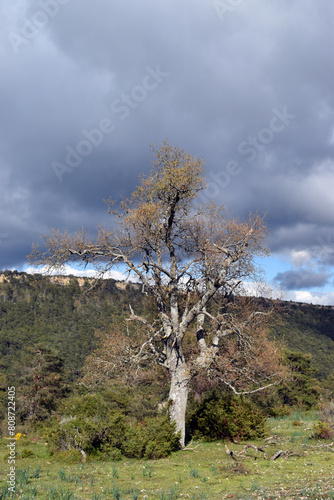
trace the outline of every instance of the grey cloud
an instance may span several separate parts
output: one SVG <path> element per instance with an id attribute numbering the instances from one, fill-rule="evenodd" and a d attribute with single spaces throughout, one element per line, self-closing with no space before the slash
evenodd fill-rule
<path id="1" fill-rule="evenodd" d="M 302 269 L 297 270 L 292 270 L 286 271 L 282 273 L 278 273 L 274 279 L 274 280 L 282 289 L 287 290 L 300 290 L 321 287 L 327 284 L 329 280 L 330 275 L 324 272 L 315 272 L 308 270 Z"/>
<path id="2" fill-rule="evenodd" d="M 130 194 L 137 182 L 138 172 L 149 172 L 152 157 L 148 145 L 168 137 L 169 141 L 205 158 L 208 178 L 215 193 L 214 201 L 223 203 L 237 215 L 244 216 L 251 210 L 268 211 L 267 220 L 271 231 L 270 246 L 274 253 L 308 249 L 320 264 L 334 265 L 333 201 L 331 195 L 333 180 L 333 123 L 334 113 L 332 0 L 256 1 L 242 2 L 220 19 L 212 2 L 203 0 L 116 2 L 105 0 L 69 0 L 28 43 L 22 45 L 16 54 L 11 47 L 7 33 L 22 30 L 24 19 L 32 20 L 44 0 L 12 2 L 5 0 L 1 6 L 5 22 L 0 38 L 2 74 L 0 85 L 0 166 L 0 233 L 9 235 L 0 240 L 1 267 L 21 266 L 33 242 L 51 226 L 74 228 L 85 224 L 91 232 L 99 223 L 109 221 L 102 199 L 111 195 L 116 198 Z M 52 162 L 64 162 L 67 147 L 75 148 L 83 138 L 82 130 L 94 130 L 105 117 L 113 122 L 115 129 L 59 182 L 52 168 Z M 112 103 L 142 84 L 148 67 L 157 67 L 170 75 L 123 119 L 111 109 Z M 240 144 L 269 127 L 275 109 L 282 110 L 297 116 L 250 160 L 250 154 L 240 154 Z M 228 183 L 216 184 L 213 174 L 227 180 L 226 168 L 230 161 L 238 162 L 238 170 L 229 173 Z"/>

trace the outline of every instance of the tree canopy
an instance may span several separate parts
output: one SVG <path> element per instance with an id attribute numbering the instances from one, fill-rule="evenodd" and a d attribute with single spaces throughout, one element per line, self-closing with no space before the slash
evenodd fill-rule
<path id="1" fill-rule="evenodd" d="M 100 227 L 97 238 L 92 239 L 83 228 L 74 234 L 52 229 L 50 235 L 45 237 L 46 249 L 41 251 L 35 246 L 30 258 L 35 263 L 53 268 L 71 261 L 94 264 L 102 272 L 106 272 L 122 261 L 129 271 L 141 283 L 143 292 L 152 297 L 156 308 L 156 313 L 147 318 L 129 304 L 129 321 L 137 322 L 141 333 L 124 343 L 117 340 L 118 335 L 111 333 L 111 349 L 115 349 L 115 370 L 121 363 L 132 369 L 150 361 L 166 368 L 170 376 L 169 411 L 171 420 L 176 422 L 176 429 L 181 432 L 181 446 L 185 443 L 185 415 L 190 379 L 202 370 L 210 377 L 215 377 L 235 391 L 244 390 L 254 391 L 273 382 L 280 372 L 280 357 L 278 347 L 267 339 L 267 330 L 262 326 L 269 313 L 267 303 L 244 295 L 244 281 L 258 279 L 259 271 L 255 258 L 269 254 L 266 244 L 267 228 L 263 217 L 256 213 L 243 220 L 228 216 L 223 206 L 212 203 L 202 205 L 196 204 L 197 195 L 205 186 L 203 160 L 193 156 L 176 146 L 171 146 L 166 139 L 159 148 L 153 147 L 155 159 L 149 176 L 141 175 L 139 185 L 128 199 L 123 200 L 117 209 L 113 200 L 107 200 L 109 212 L 117 219 L 112 228 Z"/>

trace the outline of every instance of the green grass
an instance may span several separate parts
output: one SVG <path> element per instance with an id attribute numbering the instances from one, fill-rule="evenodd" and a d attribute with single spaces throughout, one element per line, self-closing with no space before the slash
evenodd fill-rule
<path id="1" fill-rule="evenodd" d="M 334 452 L 324 448 L 312 448 L 308 445 L 318 446 L 319 442 L 309 438 L 318 415 L 311 413 L 293 413 L 287 417 L 268 420 L 268 437 L 275 437 L 272 444 L 267 444 L 266 451 L 268 458 L 263 458 L 263 453 L 256 453 L 251 447 L 247 451 L 248 458 L 241 458 L 235 461 L 226 455 L 224 442 L 194 442 L 189 450 L 174 453 L 169 458 L 151 461 L 137 460 L 126 460 L 114 462 L 61 463 L 47 453 L 47 448 L 44 442 L 29 442 L 26 437 L 24 442 L 17 441 L 18 457 L 26 446 L 33 450 L 34 455 L 24 458 L 18 458 L 16 462 L 17 498 L 23 499 L 39 499 L 141 500 L 145 499 L 168 500 L 188 498 L 192 500 L 221 500 L 225 498 L 248 499 L 322 499 L 334 499 L 334 481 L 332 471 Z M 0 446 L 1 471 L 0 476 L 0 499 L 12 498 L 7 495 L 6 476 L 8 470 L 6 441 L 3 439 Z M 288 450 L 296 454 L 287 459 L 282 457 L 274 461 L 269 460 L 279 450 Z M 243 449 L 244 443 L 227 443 L 229 448 L 236 454 Z M 264 444 L 262 439 L 251 443 L 259 446 Z"/>

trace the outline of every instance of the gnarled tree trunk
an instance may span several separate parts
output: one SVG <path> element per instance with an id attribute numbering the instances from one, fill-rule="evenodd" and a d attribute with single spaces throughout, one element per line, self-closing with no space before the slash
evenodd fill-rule
<path id="1" fill-rule="evenodd" d="M 181 436 L 180 441 L 181 447 L 185 447 L 185 417 L 188 395 L 190 382 L 191 378 L 189 369 L 186 363 L 181 363 L 174 368 L 170 369 L 171 382 L 169 396 L 169 413 L 171 421 L 176 422 L 176 432 L 181 431 Z"/>

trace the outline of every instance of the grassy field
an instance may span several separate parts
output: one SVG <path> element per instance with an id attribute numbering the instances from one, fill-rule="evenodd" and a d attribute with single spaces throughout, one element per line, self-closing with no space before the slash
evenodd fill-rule
<path id="1" fill-rule="evenodd" d="M 168 458 L 154 461 L 128 460 L 117 462 L 93 462 L 68 464 L 48 455 L 46 443 L 30 440 L 28 436 L 16 442 L 16 487 L 15 498 L 30 500 L 35 498 L 46 499 L 138 500 L 147 499 L 165 500 L 188 499 L 218 500 L 227 498 L 244 499 L 334 499 L 334 477 L 333 473 L 334 459 L 334 445 L 327 441 L 318 441 L 310 438 L 317 414 L 294 413 L 286 418 L 268 420 L 268 437 L 272 439 L 251 442 L 266 453 L 250 448 L 240 457 L 235 457 L 248 443 L 226 443 L 236 460 L 227 455 L 224 442 L 195 442 L 186 450 L 175 453 Z M 10 498 L 6 484 L 9 469 L 6 442 L 3 438 L 0 448 L 1 471 L 0 480 L 0 499 Z M 288 453 L 271 461 L 271 457 L 281 450 Z"/>

